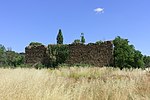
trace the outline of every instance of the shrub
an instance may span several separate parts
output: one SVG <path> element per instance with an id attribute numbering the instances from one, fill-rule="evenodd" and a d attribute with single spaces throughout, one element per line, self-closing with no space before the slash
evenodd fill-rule
<path id="1" fill-rule="evenodd" d="M 80 39 L 75 39 L 73 43 L 71 44 L 81 44 L 81 43 Z"/>
<path id="2" fill-rule="evenodd" d="M 44 67 L 46 66 L 41 63 L 37 63 L 33 65 L 32 66 L 32 67 L 37 69 L 46 68 Z"/>
<path id="3" fill-rule="evenodd" d="M 99 44 L 105 43 L 101 40 L 97 41 L 95 44 L 101 45 Z"/>
<path id="4" fill-rule="evenodd" d="M 47 54 L 48 52 L 49 61 L 48 66 L 53 67 L 55 67 L 59 65 L 60 64 L 65 63 L 66 60 L 69 54 L 69 52 L 68 45 L 63 45 L 57 44 L 59 45 L 50 45 L 48 46 L 48 50 Z"/>
<path id="5" fill-rule="evenodd" d="M 32 42 L 28 45 L 31 46 L 41 46 L 42 44 L 43 43 L 36 42 Z"/>

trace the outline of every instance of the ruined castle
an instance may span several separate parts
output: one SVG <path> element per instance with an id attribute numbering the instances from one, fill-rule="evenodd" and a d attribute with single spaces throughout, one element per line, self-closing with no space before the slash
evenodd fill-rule
<path id="1" fill-rule="evenodd" d="M 101 44 L 85 44 L 87 45 L 81 44 L 69 44 L 68 47 L 69 51 L 69 55 L 66 60 L 65 63 L 68 64 L 75 64 L 77 63 L 88 64 L 100 67 L 104 66 L 108 66 L 113 65 L 113 43 L 110 41 L 106 41 Z M 48 56 L 47 51 L 47 46 L 41 45 L 37 46 L 27 46 L 25 49 L 25 62 L 28 64 L 33 64 L 39 62 L 44 63 L 48 60 L 49 60 L 47 56 Z"/>

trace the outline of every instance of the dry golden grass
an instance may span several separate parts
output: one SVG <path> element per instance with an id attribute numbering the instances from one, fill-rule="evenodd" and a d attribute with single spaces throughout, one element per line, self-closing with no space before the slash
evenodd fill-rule
<path id="1" fill-rule="evenodd" d="M 150 100 L 150 73 L 147 71 L 143 71 L 139 69 L 129 70 L 122 70 L 103 67 L 105 68 L 82 68 L 72 67 L 70 68 L 62 68 L 53 70 L 47 69 L 38 70 L 34 69 L 20 69 L 22 68 L 14 69 L 0 69 L 0 100 Z"/>

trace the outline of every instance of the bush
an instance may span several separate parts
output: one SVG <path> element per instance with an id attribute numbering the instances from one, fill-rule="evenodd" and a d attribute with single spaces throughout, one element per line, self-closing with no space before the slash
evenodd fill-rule
<path id="1" fill-rule="evenodd" d="M 44 44 L 37 42 L 36 42 L 32 42 L 28 45 L 31 46 L 40 46 Z"/>
<path id="2" fill-rule="evenodd" d="M 105 43 L 101 40 L 97 41 L 95 44 L 101 45 L 99 44 Z"/>
<path id="3" fill-rule="evenodd" d="M 66 59 L 67 59 L 69 54 L 69 50 L 68 45 L 63 45 L 57 44 L 59 45 L 50 45 L 48 46 L 48 50 L 47 54 L 48 52 L 49 61 L 48 66 L 53 67 L 55 67 L 59 65 L 60 64 L 65 63 Z"/>
<path id="4" fill-rule="evenodd" d="M 73 43 L 71 44 L 81 44 L 81 43 L 80 39 L 75 39 Z"/>
<path id="5" fill-rule="evenodd" d="M 46 68 L 44 67 L 46 66 L 41 63 L 37 63 L 33 65 L 32 66 L 32 67 L 37 69 Z"/>

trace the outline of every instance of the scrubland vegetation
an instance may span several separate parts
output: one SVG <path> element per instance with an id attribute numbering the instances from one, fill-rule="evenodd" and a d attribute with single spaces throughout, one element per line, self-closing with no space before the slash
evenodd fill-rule
<path id="1" fill-rule="evenodd" d="M 139 69 L 125 69 L 121 70 L 117 68 L 105 67 L 101 68 L 97 67 L 68 67 L 66 68 L 62 67 L 58 69 L 43 69 L 39 70 L 35 69 L 23 69 L 19 68 L 15 69 L 5 69 L 1 68 L 0 71 L 0 100 L 150 100 L 150 72 L 148 71 L 143 70 Z"/>

